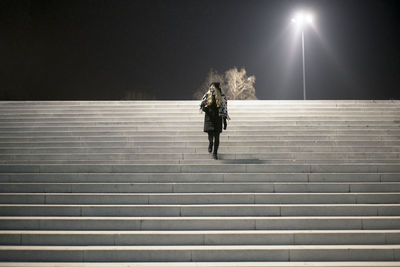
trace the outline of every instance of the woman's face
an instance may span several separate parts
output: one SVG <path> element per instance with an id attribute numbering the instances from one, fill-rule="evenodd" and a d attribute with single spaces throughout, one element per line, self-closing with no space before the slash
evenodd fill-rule
<path id="1" fill-rule="evenodd" d="M 211 91 L 215 91 L 215 86 L 213 85 L 211 85 L 210 88 Z"/>

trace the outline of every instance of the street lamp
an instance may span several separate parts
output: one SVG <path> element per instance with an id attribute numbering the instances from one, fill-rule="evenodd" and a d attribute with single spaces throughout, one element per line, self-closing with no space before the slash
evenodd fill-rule
<path id="1" fill-rule="evenodd" d="M 313 22 L 313 18 L 312 14 L 308 13 L 298 12 L 291 20 L 291 22 L 295 24 L 300 28 L 302 36 L 302 53 L 303 73 L 303 92 L 304 100 L 306 100 L 306 90 L 305 71 L 305 61 L 304 42 L 304 27 L 308 24 L 312 24 Z"/>

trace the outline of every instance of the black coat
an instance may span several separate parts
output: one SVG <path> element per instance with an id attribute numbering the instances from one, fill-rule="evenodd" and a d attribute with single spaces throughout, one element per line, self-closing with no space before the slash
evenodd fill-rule
<path id="1" fill-rule="evenodd" d="M 217 107 L 214 99 L 212 100 L 214 100 L 210 106 L 203 106 L 202 104 L 202 109 L 205 113 L 204 124 L 204 132 L 217 132 L 221 133 L 222 131 L 222 124 L 223 118 L 219 115 L 219 111 L 218 107 Z"/>

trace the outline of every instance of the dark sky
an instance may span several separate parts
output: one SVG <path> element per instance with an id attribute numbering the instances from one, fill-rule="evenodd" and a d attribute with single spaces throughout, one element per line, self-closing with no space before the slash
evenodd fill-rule
<path id="1" fill-rule="evenodd" d="M 306 73 L 308 99 L 400 99 L 400 6 L 397 1 L 381 0 L 321 0 L 317 1 L 253 0 L 100 0 L 96 1 L 80 0 L 48 0 L 44 1 L 0 0 L 0 99 L 69 100 L 77 99 L 88 100 L 122 99 L 129 91 L 143 94 L 153 99 L 191 99 L 192 94 L 202 83 L 210 68 L 222 72 L 233 67 L 244 67 L 250 75 L 256 75 L 256 94 L 259 99 L 302 99 L 301 39 L 290 22 L 291 17 L 297 9 L 312 10 L 315 16 L 315 29 L 307 28 L 305 34 Z"/>

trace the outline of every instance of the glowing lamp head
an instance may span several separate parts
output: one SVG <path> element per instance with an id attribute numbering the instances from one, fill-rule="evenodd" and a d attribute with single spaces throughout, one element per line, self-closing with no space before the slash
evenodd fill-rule
<path id="1" fill-rule="evenodd" d="M 312 24 L 313 22 L 313 16 L 311 14 L 307 14 L 306 19 L 307 23 L 308 23 Z"/>
<path id="2" fill-rule="evenodd" d="M 292 23 L 294 23 L 300 27 L 303 27 L 305 23 L 306 24 L 312 24 L 313 22 L 313 15 L 309 13 L 299 12 L 295 14 L 295 15 L 291 20 Z"/>

